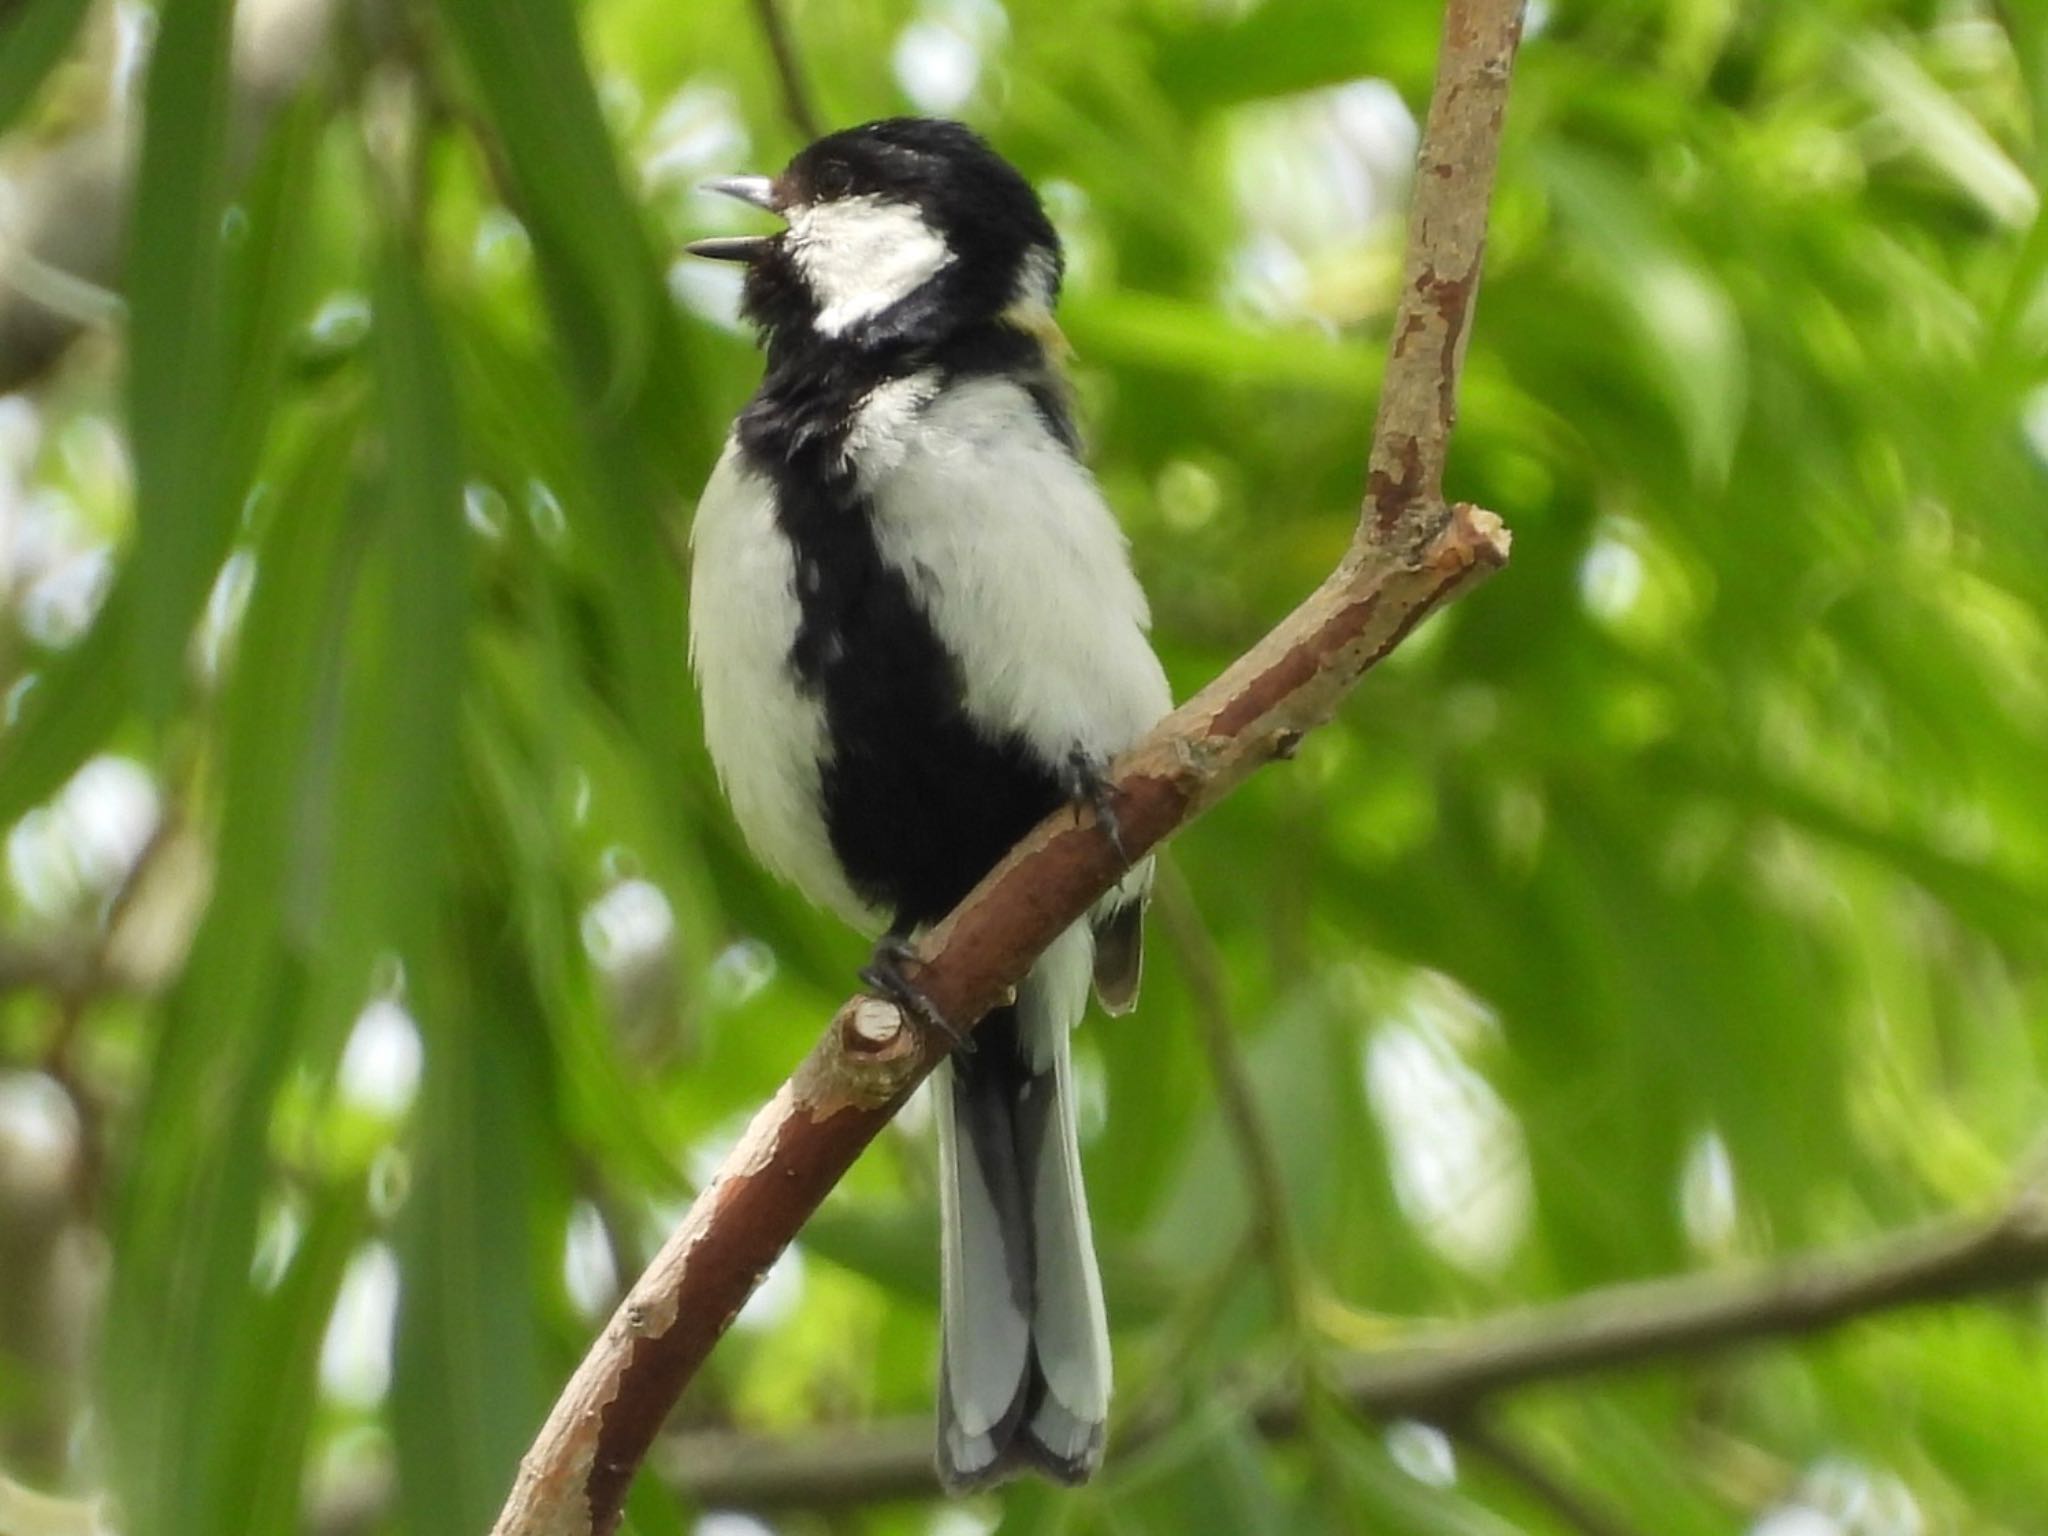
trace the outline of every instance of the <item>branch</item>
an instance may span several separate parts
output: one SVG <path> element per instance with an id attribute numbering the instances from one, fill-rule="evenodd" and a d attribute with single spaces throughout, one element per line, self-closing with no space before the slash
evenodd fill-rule
<path id="1" fill-rule="evenodd" d="M 1635 1531 L 1610 1510 L 1597 1503 L 1564 1480 L 1528 1448 L 1482 1418 L 1471 1418 L 1445 1427 L 1464 1446 L 1506 1478 L 1520 1485 L 1526 1494 L 1549 1511 L 1563 1525 L 1583 1536 L 1636 1536 Z"/>
<path id="2" fill-rule="evenodd" d="M 780 86 L 784 115 L 807 141 L 821 137 L 825 130 L 804 79 L 800 58 L 779 0 L 754 0 L 756 15 L 772 56 Z"/>
<path id="3" fill-rule="evenodd" d="M 1290 1215 L 1288 1193 L 1278 1154 L 1267 1131 L 1247 1065 L 1239 1051 L 1229 1011 L 1227 979 L 1213 940 L 1181 872 L 1171 861 L 1162 861 L 1154 889 L 1155 911 L 1164 934 L 1176 952 L 1190 992 L 1197 1033 L 1214 1081 L 1222 1122 L 1241 1168 L 1253 1244 L 1271 1273 L 1280 1312 L 1299 1341 L 1307 1332 L 1301 1256 Z"/>
<path id="4" fill-rule="evenodd" d="M 2048 1191 L 2037 1184 L 1990 1219 L 1940 1220 L 1836 1256 L 1807 1256 L 1733 1275 L 1697 1275 L 1605 1287 L 1571 1299 L 1424 1333 L 1412 1341 L 1338 1363 L 1331 1372 L 1337 1394 L 1351 1409 L 1374 1419 L 1415 1418 L 1465 1437 L 1484 1403 L 1509 1390 L 1622 1368 L 1633 1369 L 1763 1341 L 1816 1334 L 1876 1314 L 2048 1284 Z M 662 1460 L 667 1475 L 705 1506 L 759 1509 L 830 1506 L 937 1494 L 928 1421 L 912 1418 L 776 1441 L 725 1433 L 692 1433 L 674 1441 Z M 1269 1437 L 1290 1436 L 1302 1428 L 1303 1402 L 1291 1386 L 1254 1402 L 1249 1417 Z M 1119 1460 L 1139 1452 L 1170 1426 L 1157 1418 L 1118 1438 L 1111 1455 Z"/>
<path id="5" fill-rule="evenodd" d="M 1399 300 L 1373 436 L 1359 542 L 1421 548 L 1446 525 L 1441 488 L 1450 434 L 1456 418 L 1456 393 L 1478 289 L 1509 80 L 1522 22 L 1521 0 L 1447 0 L 1444 38 L 1435 87 L 1420 143 Z"/>
<path id="6" fill-rule="evenodd" d="M 0 934 L 0 997 L 23 991 L 39 991 L 60 999 L 81 998 L 97 990 L 102 977 L 102 944 L 72 935 L 60 934 L 43 939 L 24 939 Z"/>
<path id="7" fill-rule="evenodd" d="M 1338 1372 L 1340 1390 L 1350 1401 L 1380 1413 L 1437 1420 L 1486 1395 L 1544 1380 L 1705 1352 L 1767 1338 L 1816 1332 L 1868 1314 L 2034 1285 L 2048 1279 L 2048 1195 L 2025 1192 L 1989 1221 L 1936 1222 L 1841 1256 L 1812 1255 L 1738 1278 L 1693 1276 L 1615 1286 L 1553 1305 L 1509 1313 L 1442 1338 L 1359 1358 Z"/>
<path id="8" fill-rule="evenodd" d="M 1276 1307 L 1290 1346 L 1290 1376 L 1293 1387 L 1321 1408 L 1334 1403 L 1325 1358 L 1311 1320 L 1313 1275 L 1297 1235 L 1280 1158 L 1268 1132 L 1247 1063 L 1240 1051 L 1229 1011 L 1228 980 L 1221 956 L 1183 875 L 1171 860 L 1162 861 L 1154 887 L 1155 911 L 1164 934 L 1176 952 L 1190 992 L 1196 1029 L 1214 1081 L 1222 1122 L 1242 1169 L 1248 1214 L 1248 1241 L 1269 1273 Z M 1344 1479 L 1325 1434 L 1307 1435 L 1312 1475 L 1325 1499 L 1341 1501 Z"/>
<path id="9" fill-rule="evenodd" d="M 1368 498 L 1357 537 L 1338 570 L 1271 634 L 1114 764 L 1109 787 L 1124 846 L 1133 859 L 1148 853 L 1274 758 L 1293 756 L 1306 732 L 1327 721 L 1364 671 L 1392 650 L 1425 616 L 1506 562 L 1509 539 L 1492 513 L 1444 504 L 1440 479 L 1479 264 L 1508 75 L 1519 31 L 1520 0 L 1449 0 L 1439 76 L 1421 155 L 1404 284 L 1372 451 Z M 810 1054 L 764 1109 L 587 1353 L 525 1459 L 492 1536 L 602 1536 L 616 1528 L 627 1488 L 670 1408 L 766 1270 L 856 1158 L 944 1054 L 945 1040 L 922 1037 L 889 1005 L 858 998 L 843 1006 Z M 1122 877 L 1124 865 L 1089 815 L 1060 811 L 1035 830 L 920 945 L 918 985 L 948 1020 L 977 1020 L 1004 999 L 1046 947 Z"/>

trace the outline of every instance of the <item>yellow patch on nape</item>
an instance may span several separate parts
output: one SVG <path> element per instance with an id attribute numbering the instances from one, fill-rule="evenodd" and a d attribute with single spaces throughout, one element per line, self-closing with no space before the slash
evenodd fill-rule
<path id="1" fill-rule="evenodd" d="M 1021 331 L 1037 340 L 1050 359 L 1062 365 L 1073 358 L 1074 350 L 1048 308 L 1035 300 L 1018 300 L 1002 311 L 998 318 L 1002 323 Z"/>

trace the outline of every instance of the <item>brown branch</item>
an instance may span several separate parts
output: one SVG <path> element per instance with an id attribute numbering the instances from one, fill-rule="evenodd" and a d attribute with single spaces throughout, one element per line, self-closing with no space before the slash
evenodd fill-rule
<path id="1" fill-rule="evenodd" d="M 1155 886 L 1155 908 L 1159 923 L 1180 961 L 1191 994 L 1197 1034 L 1209 1065 L 1225 1129 L 1241 1166 L 1247 1202 L 1249 1242 L 1268 1271 L 1292 1353 L 1291 1376 L 1294 1388 L 1323 1407 L 1334 1403 L 1321 1348 L 1310 1318 L 1312 1277 L 1295 1229 L 1284 1175 L 1230 1016 L 1227 974 L 1192 892 L 1173 861 L 1163 860 Z M 1307 1438 L 1313 1476 L 1327 1497 L 1340 1499 L 1343 1479 L 1326 1436 L 1311 1433 Z"/>
<path id="2" fill-rule="evenodd" d="M 1419 148 L 1401 288 L 1370 453 L 1360 540 L 1420 549 L 1444 526 L 1441 487 L 1448 445 L 1457 410 L 1457 387 L 1475 306 L 1509 81 L 1522 23 L 1521 0 L 1447 0 L 1443 43 L 1435 86 Z"/>
<path id="3" fill-rule="evenodd" d="M 1268 1133 L 1246 1063 L 1238 1049 L 1229 1009 L 1227 979 L 1213 940 L 1183 876 L 1171 861 L 1162 861 L 1154 888 L 1155 916 L 1179 959 L 1192 999 L 1197 1034 L 1210 1068 L 1223 1124 L 1242 1170 L 1251 1239 L 1271 1274 L 1282 1314 L 1297 1339 L 1306 1336 L 1306 1282 L 1289 1212 L 1287 1188 L 1277 1152 Z"/>
<path id="4" fill-rule="evenodd" d="M 825 130 L 805 81 L 800 58 L 780 0 L 753 0 L 756 16 L 771 53 L 779 82 L 784 115 L 807 141 L 821 137 Z"/>
<path id="5" fill-rule="evenodd" d="M 1373 1419 L 1414 1418 L 1463 1434 L 1482 1405 L 1506 1391 L 1624 1368 L 1636 1369 L 1758 1342 L 1817 1334 L 1877 1314 L 2048 1284 L 2048 1192 L 2036 1185 L 1992 1217 L 1936 1221 L 1838 1255 L 1795 1258 L 1742 1273 L 1697 1275 L 1618 1285 L 1468 1324 L 1436 1328 L 1404 1343 L 1337 1363 L 1331 1373 L 1339 1399 Z M 661 1457 L 664 1472 L 693 1498 L 708 1506 L 762 1509 L 825 1506 L 936 1495 L 928 1421 L 911 1418 L 775 1441 L 725 1433 L 690 1433 L 672 1442 Z M 1271 1437 L 1291 1436 L 1303 1426 L 1302 1399 L 1290 1386 L 1259 1399 L 1249 1413 L 1258 1430 Z M 1157 1419 L 1133 1427 L 1111 1447 L 1115 1460 L 1137 1454 L 1170 1426 Z"/>
<path id="6" fill-rule="evenodd" d="M 58 935 L 42 940 L 24 940 L 0 935 L 0 996 L 23 991 L 40 991 L 61 999 L 81 998 L 95 991 L 101 979 L 101 946 L 97 941 L 70 935 Z"/>
<path id="7" fill-rule="evenodd" d="M 1445 505 L 1439 479 L 1454 408 L 1458 365 L 1475 290 L 1507 78 L 1519 30 L 1520 0 L 1449 0 L 1439 78 L 1422 152 L 1407 272 L 1373 445 L 1369 494 L 1358 537 L 1339 569 L 1270 635 L 1113 765 L 1110 790 L 1126 851 L 1147 854 L 1271 759 L 1292 756 L 1306 733 L 1329 719 L 1355 682 L 1431 612 L 1506 561 L 1508 536 L 1492 513 Z M 627 1487 L 673 1403 L 770 1265 L 858 1155 L 942 1056 L 945 1041 L 921 1038 L 887 1006 L 859 999 L 845 1004 L 804 1062 L 766 1107 L 590 1349 L 527 1455 L 492 1536 L 583 1536 L 615 1529 Z M 948 1020 L 977 1020 L 1006 996 L 1040 953 L 1123 875 L 1123 864 L 1089 816 L 1060 812 L 1036 829 L 920 946 L 919 986 Z"/>
<path id="8" fill-rule="evenodd" d="M 1112 1403 L 1109 1437 L 1111 1444 L 1121 1442 L 1131 1426 L 1147 1424 L 1165 1415 L 1171 1403 L 1184 1397 L 1177 1387 L 1187 1377 L 1186 1361 L 1215 1327 L 1245 1276 L 1262 1261 L 1258 1232 L 1247 1226 L 1223 1260 L 1189 1286 L 1186 1299 L 1146 1341 L 1141 1371 L 1136 1374 L 1135 1390 L 1120 1391 Z"/>
<path id="9" fill-rule="evenodd" d="M 1531 1450 L 1487 1420 L 1478 1417 L 1442 1426 L 1470 1451 L 1520 1487 L 1565 1526 L 1585 1536 L 1639 1536 L 1621 1517 L 1567 1482 Z"/>

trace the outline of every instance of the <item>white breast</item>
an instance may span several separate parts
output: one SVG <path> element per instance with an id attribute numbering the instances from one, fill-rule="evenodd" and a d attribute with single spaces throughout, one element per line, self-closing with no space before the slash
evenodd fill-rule
<path id="1" fill-rule="evenodd" d="M 876 403 L 877 418 L 859 423 L 870 445 L 855 461 L 873 505 L 881 554 L 904 574 L 948 650 L 960 661 L 969 716 L 994 732 L 1014 731 L 1055 766 L 1076 748 L 1105 758 L 1129 746 L 1172 707 L 1169 687 L 1145 634 L 1150 620 L 1144 595 L 1130 567 L 1127 543 L 1091 474 L 1052 436 L 1024 388 L 1006 379 L 986 377 L 933 394 L 928 381 L 906 381 Z"/>
<path id="2" fill-rule="evenodd" d="M 787 659 L 800 620 L 792 548 L 775 519 L 773 485 L 746 466 L 735 444 L 729 443 L 700 500 L 691 534 L 690 653 L 701 693 L 707 746 L 735 818 L 758 859 L 809 897 L 863 930 L 877 931 L 882 921 L 849 888 L 831 850 L 819 799 L 819 767 L 830 751 L 822 705 L 799 690 Z"/>

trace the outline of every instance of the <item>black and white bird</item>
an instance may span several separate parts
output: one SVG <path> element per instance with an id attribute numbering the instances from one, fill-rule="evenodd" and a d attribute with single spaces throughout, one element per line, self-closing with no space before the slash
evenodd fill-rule
<path id="1" fill-rule="evenodd" d="M 1052 312 L 1062 276 L 1062 247 L 1029 183 L 972 131 L 952 121 L 895 118 L 835 133 L 807 147 L 777 177 L 732 177 L 711 186 L 783 218 L 778 234 L 697 241 L 693 253 L 746 263 L 743 312 L 761 332 L 767 368 L 703 494 L 694 522 L 690 630 L 709 749 L 740 826 L 759 859 L 810 897 L 881 940 L 865 980 L 914 1004 L 903 944 L 951 908 L 1039 819 L 1099 786 L 1098 771 L 1171 708 L 1125 539 L 1077 448 Z M 1111 1382 L 1107 1330 L 1080 1170 L 1068 1039 L 1093 985 L 1113 1014 L 1135 1002 L 1148 862 L 1051 946 L 1016 992 L 934 1076 L 943 1217 L 939 1471 L 950 1488 L 974 1487 L 1028 1467 L 1071 1483 L 1099 1464 Z"/>

